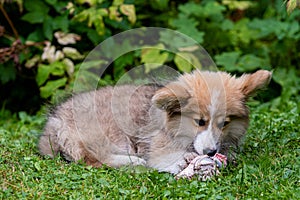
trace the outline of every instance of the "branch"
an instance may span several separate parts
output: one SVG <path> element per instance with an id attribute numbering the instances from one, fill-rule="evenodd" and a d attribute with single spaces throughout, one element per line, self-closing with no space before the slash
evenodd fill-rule
<path id="1" fill-rule="evenodd" d="M 17 40 L 18 38 L 19 40 L 19 36 L 18 33 L 9 17 L 7 13 L 3 7 L 4 6 L 0 4 L 0 9 L 4 16 L 8 22 Z"/>

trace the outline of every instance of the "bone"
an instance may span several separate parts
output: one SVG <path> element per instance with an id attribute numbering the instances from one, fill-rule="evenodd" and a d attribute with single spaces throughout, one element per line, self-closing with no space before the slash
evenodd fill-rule
<path id="1" fill-rule="evenodd" d="M 192 177 L 197 176 L 199 180 L 205 181 L 209 179 L 214 176 L 220 174 L 219 169 L 226 166 L 227 164 L 227 157 L 224 155 L 218 153 L 213 156 L 214 157 L 210 157 L 207 155 L 200 155 L 194 158 L 188 165 L 188 166 L 175 176 L 176 179 L 185 178 L 191 179 Z"/>

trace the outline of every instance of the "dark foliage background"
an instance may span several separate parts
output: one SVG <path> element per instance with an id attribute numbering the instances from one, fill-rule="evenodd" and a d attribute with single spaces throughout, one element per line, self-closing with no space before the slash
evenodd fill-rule
<path id="1" fill-rule="evenodd" d="M 295 99 L 299 96 L 300 86 L 299 76 L 300 48 L 300 10 L 296 8 L 295 1 L 269 0 L 240 1 L 236 0 L 189 0 L 183 1 L 161 0 L 150 1 L 134 0 L 77 0 L 73 1 L 65 0 L 0 0 L 0 99 L 2 110 L 36 112 L 44 103 L 53 101 L 66 92 L 70 92 L 81 62 L 90 51 L 102 41 L 111 36 L 120 32 L 134 28 L 143 27 L 161 27 L 177 30 L 193 38 L 201 44 L 213 58 L 220 69 L 233 73 L 240 74 L 246 72 L 252 72 L 258 69 L 273 70 L 273 78 L 269 89 L 256 99 L 256 103 L 265 102 L 274 109 L 279 109 L 282 103 L 289 99 Z M 133 67 L 146 63 L 149 58 L 149 54 L 141 52 L 132 52 L 121 57 L 115 61 L 100 81 L 100 85 L 114 84 L 120 76 Z M 191 68 L 176 60 L 176 56 L 159 52 L 152 52 L 151 57 L 160 60 L 161 64 L 167 64 L 182 72 L 189 72 Z"/>

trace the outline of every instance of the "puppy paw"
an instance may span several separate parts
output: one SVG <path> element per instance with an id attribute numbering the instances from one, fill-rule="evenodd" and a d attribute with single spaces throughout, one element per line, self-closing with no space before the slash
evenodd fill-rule
<path id="1" fill-rule="evenodd" d="M 131 164 L 134 166 L 143 165 L 141 166 L 146 166 L 146 160 L 143 159 L 138 157 L 133 156 L 129 159 L 131 160 Z"/>
<path id="2" fill-rule="evenodd" d="M 198 154 L 194 152 L 189 152 L 185 154 L 184 157 L 185 160 L 188 165 L 192 160 L 198 156 Z"/>
<path id="3" fill-rule="evenodd" d="M 180 162 L 179 167 L 182 171 L 183 170 L 187 167 L 188 167 L 188 166 L 192 161 L 193 160 L 198 156 L 198 154 L 194 152 L 188 152 L 184 154 L 182 162 Z"/>

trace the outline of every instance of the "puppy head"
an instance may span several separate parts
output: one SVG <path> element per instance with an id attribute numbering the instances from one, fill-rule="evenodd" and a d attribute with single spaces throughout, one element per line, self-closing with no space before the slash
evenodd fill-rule
<path id="1" fill-rule="evenodd" d="M 195 71 L 192 73 L 181 76 L 178 80 L 167 85 L 163 88 L 157 91 L 152 100 L 157 107 L 167 112 L 167 120 L 166 128 L 176 141 L 187 147 L 192 145 L 195 151 L 200 154 L 205 154 L 222 150 L 224 154 L 230 146 L 236 146 L 245 132 L 248 126 L 248 118 L 249 113 L 246 104 L 247 99 L 258 90 L 263 88 L 269 83 L 271 76 L 270 71 L 260 70 L 252 74 L 246 74 L 238 78 L 223 72 L 205 72 Z"/>

